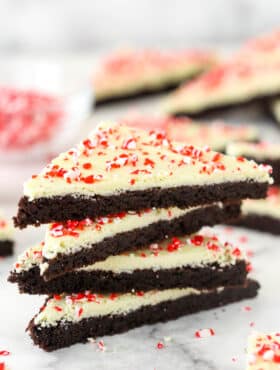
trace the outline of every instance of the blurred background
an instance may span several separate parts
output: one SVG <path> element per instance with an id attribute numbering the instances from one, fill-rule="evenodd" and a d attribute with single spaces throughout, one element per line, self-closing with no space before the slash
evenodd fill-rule
<path id="1" fill-rule="evenodd" d="M 133 1 L 129 0 L 84 0 L 80 1 L 70 0 L 0 0 L 0 53 L 54 53 L 91 52 L 95 50 L 107 48 L 124 43 L 144 45 L 194 46 L 202 44 L 236 44 L 251 36 L 268 31 L 278 26 L 280 22 L 279 0 L 152 0 Z"/>
<path id="2" fill-rule="evenodd" d="M 92 77 L 94 68 L 101 55 L 116 48 L 129 46 L 138 47 L 179 48 L 198 48 L 209 47 L 225 53 L 234 50 L 251 37 L 269 32 L 279 26 L 279 0 L 143 0 L 139 1 L 123 0 L 84 0 L 80 1 L 70 0 L 0 0 L 0 86 L 11 86 L 49 93 L 56 96 L 71 97 L 66 105 L 74 110 L 69 112 L 62 128 L 48 147 L 40 144 L 31 154 L 24 148 L 17 153 L 2 151 L 0 146 L 0 169 L 2 176 L 0 183 L 0 202 L 11 204 L 14 208 L 22 190 L 22 183 L 32 174 L 37 172 L 52 156 L 74 144 L 93 127 L 96 122 L 107 119 L 116 119 L 125 115 L 128 110 L 155 111 L 157 106 L 154 98 L 138 102 L 109 107 L 92 112 Z M 90 119 L 84 120 L 88 113 L 92 114 Z M 247 116 L 242 116 L 242 120 L 246 120 Z M 2 133 L 0 129 L 0 145 Z M 253 118 L 249 115 L 248 121 Z"/>

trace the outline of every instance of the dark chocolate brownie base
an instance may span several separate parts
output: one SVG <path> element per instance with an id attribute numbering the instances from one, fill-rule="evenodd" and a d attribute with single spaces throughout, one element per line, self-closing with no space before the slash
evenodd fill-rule
<path id="1" fill-rule="evenodd" d="M 213 291 L 206 294 L 186 296 L 173 301 L 171 300 L 152 306 L 146 306 L 125 315 L 107 315 L 107 316 L 84 319 L 77 323 L 69 322 L 60 322 L 57 326 L 51 327 L 47 327 L 35 326 L 34 319 L 29 323 L 28 330 L 34 343 L 46 351 L 52 351 L 81 342 L 83 343 L 87 342 L 88 338 L 122 333 L 134 328 L 144 325 L 148 325 L 160 322 L 176 319 L 181 316 L 195 313 L 204 310 L 210 309 L 256 296 L 260 285 L 255 281 L 250 280 L 243 286 L 234 286 L 224 288 L 221 292 Z"/>
<path id="2" fill-rule="evenodd" d="M 63 196 L 56 196 L 49 198 L 40 198 L 30 201 L 25 195 L 20 201 L 18 207 L 18 213 L 14 220 L 16 226 L 22 228 L 28 225 L 40 225 L 41 223 L 60 222 L 70 220 L 81 220 L 88 217 L 93 218 L 110 214 L 114 214 L 124 211 L 136 211 L 154 207 L 159 208 L 165 208 L 175 206 L 182 208 L 212 203 L 218 201 L 224 202 L 229 201 L 234 201 L 247 198 L 265 198 L 269 183 L 245 182 L 231 182 L 219 184 L 200 186 L 183 186 L 174 188 L 162 189 L 158 188 L 148 189 L 144 191 L 129 191 L 118 195 L 87 197 L 81 195 L 75 194 Z"/>
<path id="3" fill-rule="evenodd" d="M 261 105 L 262 109 L 265 104 L 267 104 L 267 100 L 272 98 L 276 98 L 280 96 L 280 92 L 278 93 L 268 94 L 251 98 L 245 101 L 234 102 L 215 106 L 201 110 L 197 112 L 179 111 L 170 115 L 177 116 L 187 116 L 193 118 L 206 118 L 204 117 L 211 118 L 216 117 L 217 113 L 220 117 L 220 115 L 232 109 L 239 108 L 249 108 Z"/>
<path id="4" fill-rule="evenodd" d="M 140 90 L 120 95 L 117 95 L 109 97 L 97 99 L 93 104 L 93 106 L 98 108 L 109 104 L 113 104 L 117 103 L 126 102 L 136 99 L 142 98 L 146 98 L 150 96 L 155 96 L 172 90 L 179 86 L 182 83 L 190 80 L 196 77 L 202 73 L 206 69 L 202 69 L 202 70 L 182 78 L 176 81 L 170 81 L 161 86 L 152 87 L 148 88 L 143 88 Z"/>
<path id="5" fill-rule="evenodd" d="M 0 241 L 0 257 L 4 257 L 13 255 L 14 243 L 13 241 L 9 240 L 4 240 Z"/>
<path id="6" fill-rule="evenodd" d="M 154 271 L 152 269 L 136 270 L 131 273 L 115 273 L 108 271 L 77 271 L 69 273 L 47 282 L 40 276 L 40 271 L 38 266 L 26 271 L 19 273 L 11 272 L 8 281 L 18 283 L 20 292 L 30 294 L 42 294 L 51 295 L 63 293 L 78 293 L 82 291 L 90 290 L 99 293 L 123 293 L 133 291 L 147 291 L 155 289 L 161 290 L 165 289 L 176 288 L 191 287 L 199 289 L 209 289 L 221 286 L 236 285 L 240 285 L 244 283 L 247 275 L 245 261 L 238 261 L 235 265 L 231 265 L 222 267 L 217 264 L 213 264 L 202 267 L 195 268 L 188 266 L 180 268 L 165 269 Z"/>
<path id="7" fill-rule="evenodd" d="M 87 266 L 96 262 L 101 261 L 112 255 L 117 255 L 121 253 L 138 249 L 161 241 L 170 236 L 182 236 L 196 232 L 203 226 L 211 226 L 222 223 L 226 220 L 232 220 L 237 219 L 240 215 L 240 203 L 224 205 L 222 208 L 215 205 L 211 205 L 194 210 L 182 216 L 169 221 L 162 221 L 156 222 L 148 226 L 117 234 L 111 238 L 107 238 L 100 242 L 95 244 L 88 248 L 84 248 L 77 252 L 69 255 L 59 255 L 55 258 L 51 260 L 45 260 L 42 262 L 48 262 L 48 266 L 43 275 L 44 279 L 49 280 L 61 275 L 76 268 Z"/>
<path id="8" fill-rule="evenodd" d="M 238 221 L 231 223 L 235 226 L 240 226 L 252 229 L 269 233 L 276 235 L 280 235 L 280 219 L 275 218 L 263 215 L 251 214 L 249 215 L 245 215 L 241 217 Z"/>

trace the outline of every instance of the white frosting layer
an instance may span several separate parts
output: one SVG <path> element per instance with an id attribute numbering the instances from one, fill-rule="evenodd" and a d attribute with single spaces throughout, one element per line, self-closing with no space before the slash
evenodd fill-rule
<path id="1" fill-rule="evenodd" d="M 274 99 L 271 103 L 270 107 L 275 118 L 278 123 L 280 123 L 280 99 Z"/>
<path id="2" fill-rule="evenodd" d="M 245 62 L 239 62 L 221 65 L 191 82 L 184 85 L 169 96 L 165 101 L 163 105 L 163 110 L 169 113 L 184 112 L 192 114 L 214 107 L 230 104 L 237 104 L 260 96 L 275 95 L 280 93 L 280 62 L 268 65 L 257 63 L 253 65 Z"/>
<path id="3" fill-rule="evenodd" d="M 48 259 L 54 258 L 59 254 L 71 254 L 85 248 L 92 248 L 92 245 L 100 242 L 107 238 L 112 237 L 121 233 L 131 231 L 137 229 L 141 229 L 154 223 L 166 220 L 170 221 L 187 214 L 202 207 L 194 207 L 186 209 L 181 209 L 173 207 L 168 209 L 153 209 L 141 212 L 125 213 L 111 217 L 102 217 L 92 221 L 89 219 L 79 222 L 58 223 L 50 224 L 45 237 L 45 243 L 42 250 L 43 256 Z"/>
<path id="4" fill-rule="evenodd" d="M 217 184 L 227 182 L 252 181 L 265 182 L 271 181 L 267 172 L 263 167 L 257 167 L 253 161 L 240 161 L 234 157 L 221 155 L 217 156 L 215 152 L 168 141 L 162 133 L 148 132 L 130 127 L 105 123 L 96 128 L 92 134 L 76 148 L 60 155 L 52 161 L 50 165 L 38 175 L 26 182 L 24 188 L 24 193 L 30 200 L 42 197 L 49 197 L 57 195 L 77 194 L 86 196 L 118 194 L 127 191 L 144 190 L 148 188 L 169 188 L 187 185 L 198 185 Z"/>
<path id="5" fill-rule="evenodd" d="M 0 241 L 3 240 L 12 240 L 14 235 L 14 229 L 11 223 L 5 218 L 1 212 L 0 213 Z"/>
<path id="6" fill-rule="evenodd" d="M 181 123 L 176 121 L 168 123 L 167 129 L 168 137 L 172 140 L 179 141 L 194 145 L 201 147 L 209 146 L 212 150 L 219 151 L 224 151 L 227 145 L 232 142 L 244 140 L 245 141 L 253 141 L 258 139 L 258 132 L 255 127 L 247 125 L 238 126 L 234 125 L 229 125 L 219 121 L 208 124 L 204 123 L 200 124 L 199 122 L 191 123 L 183 122 L 183 118 Z"/>
<path id="7" fill-rule="evenodd" d="M 202 122 L 189 119 L 191 118 L 181 117 L 155 116 L 131 115 L 131 114 L 120 121 L 129 126 L 150 130 L 151 128 L 163 130 L 167 132 L 167 137 L 172 141 L 184 142 L 184 143 L 200 147 L 205 147 L 207 146 L 216 151 L 224 151 L 228 143 L 235 141 L 256 141 L 259 137 L 259 133 L 256 127 L 244 124 L 241 126 L 227 124 L 222 121 L 214 121 L 210 123 Z"/>
<path id="8" fill-rule="evenodd" d="M 236 142 L 237 143 L 232 143 L 227 146 L 227 154 L 236 156 L 240 156 L 256 158 L 257 160 L 270 159 L 280 159 L 280 144 L 269 143 L 267 142 L 256 143 Z"/>
<path id="9" fill-rule="evenodd" d="M 214 263 L 218 263 L 221 267 L 232 264 L 235 264 L 237 260 L 243 258 L 243 254 L 238 249 L 233 247 L 228 243 L 223 243 L 214 235 L 209 235 L 205 233 L 201 233 L 190 236 L 169 239 L 159 244 L 152 244 L 150 247 L 133 252 L 109 257 L 105 260 L 77 270 L 75 271 L 110 271 L 116 273 L 126 272 L 131 273 L 137 269 L 150 269 L 154 270 L 178 268 L 186 266 L 198 267 Z M 42 263 L 42 243 L 29 249 L 19 256 L 17 261 L 14 266 L 14 271 L 18 273 L 28 270 Z"/>
<path id="10" fill-rule="evenodd" d="M 266 199 L 252 200 L 246 200 L 242 202 L 242 213 L 245 215 L 256 214 L 262 216 L 262 215 L 280 219 L 280 188 L 274 187 L 274 186 L 269 189 L 268 195 Z"/>
<path id="11" fill-rule="evenodd" d="M 207 294 L 209 290 L 199 290 L 191 288 L 186 288 L 178 289 L 178 288 L 159 291 L 154 290 L 154 291 L 135 293 L 129 293 L 117 295 L 115 294 L 110 296 L 104 295 L 92 294 L 88 292 L 84 295 L 74 294 L 71 296 L 61 296 L 48 300 L 45 308 L 35 317 L 35 325 L 44 327 L 47 326 L 55 326 L 60 322 L 66 321 L 77 322 L 83 319 L 93 317 L 98 317 L 108 315 L 120 315 L 129 313 L 145 306 L 156 305 L 162 302 L 179 299 L 186 296 L 193 295 Z M 219 290 L 223 288 L 218 288 Z"/>
<path id="12" fill-rule="evenodd" d="M 270 333 L 266 334 L 257 332 L 250 335 L 248 340 L 247 353 L 247 365 L 246 370 L 280 370 L 280 333 Z"/>
<path id="13" fill-rule="evenodd" d="M 153 89 L 163 87 L 172 83 L 178 83 L 207 69 L 216 62 L 216 57 L 211 53 L 195 51 L 173 51 L 172 53 L 147 50 L 140 51 L 126 50 L 127 51 L 118 52 L 104 60 L 95 73 L 93 80 L 94 87 L 97 101 L 107 98 L 132 93 L 145 89 Z"/>

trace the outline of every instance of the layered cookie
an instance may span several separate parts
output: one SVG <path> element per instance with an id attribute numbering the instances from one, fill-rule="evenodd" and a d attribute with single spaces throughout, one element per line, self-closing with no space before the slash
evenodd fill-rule
<path id="1" fill-rule="evenodd" d="M 267 334 L 263 333 L 254 333 L 249 337 L 247 351 L 247 365 L 246 370 L 279 370 L 280 366 L 280 333 L 275 332 Z"/>
<path id="2" fill-rule="evenodd" d="M 9 256 L 13 254 L 14 240 L 14 230 L 12 226 L 2 214 L 1 212 L 0 214 L 0 257 L 2 257 Z"/>
<path id="3" fill-rule="evenodd" d="M 275 186 L 271 186 L 268 191 L 266 199 L 254 200 L 247 200 L 243 201 L 242 206 L 242 216 L 238 220 L 233 223 L 236 225 L 243 226 L 248 228 L 271 233 L 271 234 L 280 235 L 280 188 Z"/>
<path id="4" fill-rule="evenodd" d="M 29 324 L 28 330 L 34 343 L 48 352 L 59 348 L 66 347 L 78 342 L 86 342 L 89 338 L 120 333 L 124 332 L 142 325 L 150 324 L 175 319 L 183 315 L 194 313 L 202 310 L 209 309 L 244 299 L 256 296 L 259 285 L 255 282 L 249 280 L 242 285 L 222 287 L 211 289 L 179 288 L 147 291 L 149 292 L 138 291 L 131 293 L 103 295 L 93 293 L 89 291 L 70 295 L 57 295 L 48 299 L 40 311 Z"/>
<path id="5" fill-rule="evenodd" d="M 95 262 L 105 260 L 107 257 L 134 250 L 141 247 L 164 240 L 167 236 L 179 236 L 198 231 L 202 226 L 207 225 L 212 226 L 225 220 L 234 220 L 238 218 L 241 204 L 237 204 L 215 204 L 198 207 L 193 207 L 185 209 L 174 208 L 160 209 L 149 209 L 144 211 L 123 213 L 98 218 L 94 220 L 88 218 L 81 221 L 68 221 L 64 223 L 54 223 L 50 224 L 46 233 L 44 245 L 42 249 L 43 264 L 41 266 L 41 272 L 46 280 L 51 279 L 75 268 L 86 266 Z"/>
<path id="6" fill-rule="evenodd" d="M 253 126 L 243 124 L 239 126 L 226 123 L 222 121 L 203 122 L 190 119 L 186 117 L 151 116 L 131 116 L 121 120 L 121 122 L 129 126 L 142 128 L 145 129 L 155 129 L 164 130 L 167 134 L 168 139 L 175 141 L 182 142 L 203 148 L 209 146 L 213 151 L 225 152 L 226 146 L 230 143 L 236 141 L 257 142 L 259 139 L 259 134 L 257 129 Z"/>
<path id="7" fill-rule="evenodd" d="M 234 201 L 245 198 L 264 198 L 271 179 L 269 175 L 269 167 L 257 166 L 255 162 L 224 155 L 212 151 L 208 148 L 203 149 L 171 141 L 161 132 L 154 131 L 148 132 L 138 129 L 110 123 L 105 123 L 98 126 L 92 134 L 76 147 L 58 156 L 40 173 L 25 183 L 24 190 L 24 197 L 20 200 L 18 214 L 14 221 L 17 226 L 24 227 L 30 224 L 36 225 L 55 221 L 80 220 L 113 214 L 125 211 L 136 211 L 155 207 L 159 208 L 176 207 L 183 208 L 212 203 L 216 201 Z"/>
<path id="8" fill-rule="evenodd" d="M 274 180 L 274 184 L 280 184 L 280 144 L 269 143 L 267 142 L 254 143 L 240 142 L 235 142 L 237 143 L 232 143 L 228 145 L 226 150 L 227 154 L 239 157 L 241 156 L 246 158 L 251 159 L 258 163 L 264 163 L 270 165 L 272 168 L 272 176 Z"/>
<path id="9" fill-rule="evenodd" d="M 268 98 L 277 97 L 280 93 L 280 61 L 273 63 L 265 63 L 255 62 L 250 59 L 245 60 L 235 60 L 219 65 L 200 77 L 180 87 L 165 100 L 163 106 L 163 110 L 168 113 L 174 115 L 180 115 L 199 116 L 214 111 L 224 110 L 225 108 L 243 106 L 256 101 L 262 101 Z"/>
<path id="10" fill-rule="evenodd" d="M 148 247 L 131 252 L 109 257 L 105 260 L 82 268 L 77 269 L 49 281 L 45 281 L 40 273 L 40 266 L 43 262 L 42 251 L 45 244 L 42 243 L 30 248 L 20 255 L 9 277 L 10 281 L 18 284 L 20 292 L 32 294 L 46 294 L 51 295 L 63 293 L 77 293 L 81 291 L 89 290 L 99 293 L 114 293 L 127 292 L 135 290 L 142 291 L 148 291 L 155 288 L 155 283 L 158 290 L 189 287 L 200 289 L 206 288 L 208 289 L 226 285 L 239 285 L 244 283 L 247 274 L 246 267 L 246 262 L 242 253 L 239 248 L 233 246 L 229 243 L 220 241 L 218 237 L 205 232 L 201 232 L 190 236 L 174 237 L 157 244 L 152 244 Z"/>
<path id="11" fill-rule="evenodd" d="M 177 86 L 184 81 L 198 75 L 211 67 L 216 61 L 216 56 L 211 52 L 195 50 L 170 51 L 148 50 L 125 50 L 116 52 L 102 60 L 96 70 L 93 79 L 93 84 L 95 92 L 95 99 L 97 105 L 120 100 L 163 91 Z"/>

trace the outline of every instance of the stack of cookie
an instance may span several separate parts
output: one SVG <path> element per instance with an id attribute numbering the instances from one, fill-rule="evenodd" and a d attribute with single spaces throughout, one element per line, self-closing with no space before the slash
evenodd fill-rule
<path id="1" fill-rule="evenodd" d="M 247 279 L 246 263 L 240 250 L 220 241 L 215 235 L 198 231 L 205 225 L 210 226 L 239 217 L 240 201 L 245 198 L 264 198 L 271 179 L 266 166 L 259 166 L 255 162 L 169 141 L 163 133 L 145 131 L 121 125 L 106 123 L 97 127 L 95 131 L 78 146 L 58 156 L 39 174 L 34 176 L 26 183 L 15 223 L 19 227 L 49 223 L 44 242 L 26 251 L 19 259 L 10 275 L 10 281 L 17 282 L 22 292 L 33 294 L 48 294 L 49 298 L 29 325 L 29 331 L 34 342 L 46 350 L 53 350 L 79 342 L 85 342 L 87 338 L 119 333 L 138 326 L 176 318 L 180 316 L 255 296 L 258 289 L 258 283 Z"/>

